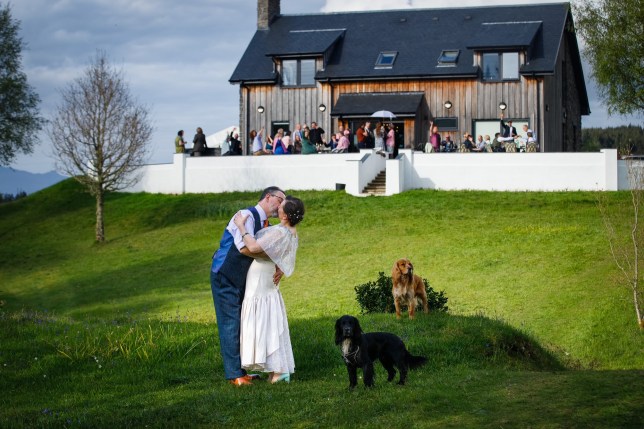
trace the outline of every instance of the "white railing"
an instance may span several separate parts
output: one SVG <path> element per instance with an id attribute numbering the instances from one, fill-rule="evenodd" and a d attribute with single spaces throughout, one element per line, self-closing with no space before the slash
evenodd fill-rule
<path id="1" fill-rule="evenodd" d="M 174 193 L 215 193 L 239 191 L 258 191 L 272 184 L 288 190 L 335 190 L 337 184 L 345 184 L 347 193 L 360 196 L 362 190 L 386 166 L 386 195 L 392 195 L 411 189 L 516 191 L 545 191 L 616 190 L 629 188 L 624 161 L 618 161 L 616 149 L 607 149 L 592 153 L 424 153 L 401 149 L 397 160 L 387 160 L 369 150 L 363 150 L 359 153 L 339 154 L 262 156 L 192 157 L 177 153 L 172 164 L 147 165 L 138 170 L 141 180 L 127 192 Z"/>

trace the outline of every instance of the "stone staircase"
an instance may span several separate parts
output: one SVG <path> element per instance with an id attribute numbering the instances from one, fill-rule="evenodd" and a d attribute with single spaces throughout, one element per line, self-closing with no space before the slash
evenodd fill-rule
<path id="1" fill-rule="evenodd" d="M 382 170 L 364 189 L 362 192 L 364 194 L 378 196 L 384 196 L 386 192 L 386 170 Z"/>

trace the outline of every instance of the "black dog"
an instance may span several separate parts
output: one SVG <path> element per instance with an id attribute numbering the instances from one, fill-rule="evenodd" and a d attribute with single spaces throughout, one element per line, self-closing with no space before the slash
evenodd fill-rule
<path id="1" fill-rule="evenodd" d="M 411 355 L 406 348 L 401 338 L 393 334 L 383 332 L 363 333 L 357 318 L 347 315 L 337 319 L 335 327 L 335 345 L 341 345 L 343 358 L 346 364 L 349 376 L 350 390 L 357 385 L 357 369 L 362 367 L 365 386 L 370 387 L 374 386 L 374 361 L 378 358 L 388 373 L 387 381 L 392 381 L 396 373 L 393 366 L 397 367 L 400 373 L 399 385 L 404 385 L 407 375 L 408 369 L 413 369 L 424 364 L 428 360 L 424 357 Z"/>

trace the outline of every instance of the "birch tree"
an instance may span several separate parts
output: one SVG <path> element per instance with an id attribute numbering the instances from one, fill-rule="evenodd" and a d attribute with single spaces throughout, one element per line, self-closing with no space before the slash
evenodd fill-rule
<path id="1" fill-rule="evenodd" d="M 146 160 L 152 132 L 148 110 L 134 99 L 121 71 L 110 65 L 106 53 L 98 52 L 82 75 L 60 91 L 62 100 L 47 130 L 53 144 L 58 169 L 79 181 L 96 199 L 96 242 L 105 242 L 104 215 L 104 201 L 106 192 L 119 190 L 134 184 L 138 179 L 135 172 Z"/>
<path id="2" fill-rule="evenodd" d="M 625 160 L 630 188 L 629 206 L 623 210 L 618 210 L 609 204 L 606 194 L 601 195 L 598 204 L 607 234 L 611 255 L 619 271 L 622 285 L 629 289 L 633 302 L 637 323 L 640 329 L 644 329 L 644 298 L 642 288 L 644 272 L 644 258 L 640 251 L 644 251 L 644 229 L 640 217 L 644 208 L 644 161 L 628 156 L 624 156 Z M 629 213 L 628 217 L 623 216 L 624 211 Z"/>

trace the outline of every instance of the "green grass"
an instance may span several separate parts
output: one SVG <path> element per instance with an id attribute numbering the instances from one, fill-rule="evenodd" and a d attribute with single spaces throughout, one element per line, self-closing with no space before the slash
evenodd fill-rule
<path id="1" fill-rule="evenodd" d="M 290 385 L 271 386 L 261 382 L 248 389 L 234 389 L 223 381 L 208 274 L 211 257 L 226 223 L 238 208 L 255 203 L 256 193 L 193 195 L 110 194 L 106 203 L 106 244 L 94 244 L 94 201 L 73 182 L 69 181 L 0 207 L 0 371 L 0 427 L 320 427 L 644 427 L 644 338 L 636 326 L 629 290 L 619 286 L 593 193 L 512 193 L 412 191 L 386 198 L 355 198 L 340 192 L 295 192 L 306 204 L 295 273 L 280 286 L 287 306 L 297 369 Z M 427 355 L 430 364 L 411 373 L 407 387 L 386 383 L 383 368 L 377 365 L 377 388 L 348 391 L 346 371 L 333 340 L 333 322 L 343 314 L 357 314 L 366 330 L 386 330 L 402 336 L 412 353 Z M 391 315 L 359 315 L 354 286 L 376 279 L 380 270 L 388 274 L 395 259 L 405 256 L 413 260 L 417 273 L 449 297 L 449 314 L 420 315 L 415 321 L 397 320 Z M 607 194 L 612 202 L 628 202 L 627 193 Z M 618 217 L 625 218 L 628 209 L 619 208 Z"/>

